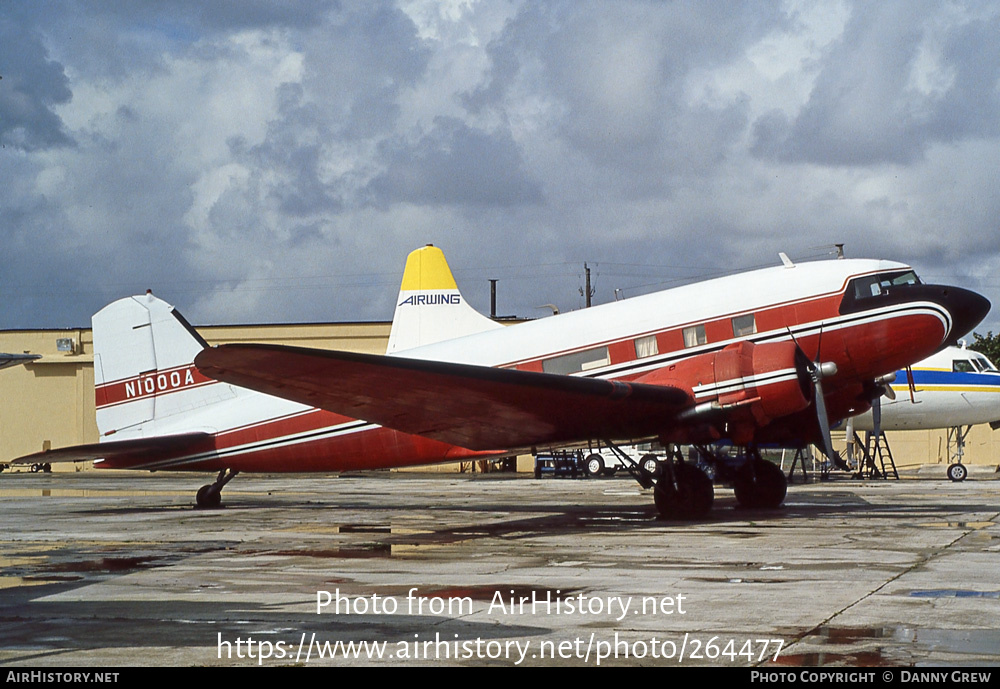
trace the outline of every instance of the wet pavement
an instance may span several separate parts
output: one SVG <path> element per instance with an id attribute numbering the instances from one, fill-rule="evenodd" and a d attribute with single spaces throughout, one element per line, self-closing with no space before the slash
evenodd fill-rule
<path id="1" fill-rule="evenodd" d="M 776 669 L 813 665 L 899 667 L 1000 665 L 1000 483 L 984 473 L 956 485 L 929 471 L 896 481 L 846 479 L 792 486 L 782 510 L 741 510 L 729 490 L 719 487 L 710 519 L 693 523 L 661 521 L 650 496 L 629 479 L 534 479 L 521 475 L 363 474 L 336 476 L 240 476 L 225 488 L 221 510 L 195 510 L 194 495 L 205 476 L 88 473 L 0 474 L 0 503 L 5 531 L 0 540 L 0 665 L 117 667 L 141 665 L 714 665 Z"/>

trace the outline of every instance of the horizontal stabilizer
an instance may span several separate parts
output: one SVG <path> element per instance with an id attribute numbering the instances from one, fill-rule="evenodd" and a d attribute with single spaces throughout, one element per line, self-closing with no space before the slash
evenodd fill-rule
<path id="1" fill-rule="evenodd" d="M 204 349 L 194 360 L 202 374 L 222 381 L 402 431 L 475 450 L 513 450 L 542 444 L 578 442 L 594 438 L 635 438 L 652 436 L 671 425 L 679 412 L 693 404 L 692 391 L 670 386 L 649 385 L 452 363 L 272 345 L 249 345 L 233 344 Z"/>
<path id="2" fill-rule="evenodd" d="M 166 436 L 130 439 L 80 445 L 35 453 L 15 459 L 12 464 L 24 464 L 93 461 L 104 460 L 109 468 L 156 468 L 156 464 L 186 455 L 214 450 L 214 440 L 211 434 L 199 432 Z"/>

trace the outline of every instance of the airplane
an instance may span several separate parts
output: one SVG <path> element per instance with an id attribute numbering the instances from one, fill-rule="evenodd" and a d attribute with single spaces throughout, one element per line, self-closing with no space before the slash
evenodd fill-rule
<path id="1" fill-rule="evenodd" d="M 957 444 L 958 461 L 948 463 L 947 477 L 956 482 L 966 479 L 968 471 L 961 461 L 965 437 L 970 426 L 988 423 L 995 429 L 1000 427 L 1000 370 L 983 354 L 967 349 L 964 341 L 957 346 L 947 347 L 904 370 L 897 371 L 893 383 L 886 387 L 886 399 L 882 399 L 878 426 L 880 431 L 904 431 L 949 429 Z M 849 442 L 856 431 L 877 432 L 873 409 L 847 420 Z"/>
<path id="2" fill-rule="evenodd" d="M 240 472 L 323 472 L 408 466 L 502 456 L 598 439 L 613 449 L 621 442 L 653 438 L 665 443 L 706 443 L 724 439 L 752 448 L 764 443 L 817 442 L 830 453 L 829 421 L 862 412 L 882 393 L 881 378 L 924 357 L 972 329 L 991 308 L 986 298 L 965 289 L 922 283 L 909 265 L 883 260 L 831 260 L 796 265 L 781 253 L 782 266 L 728 276 L 509 326 L 500 325 L 475 311 L 460 293 L 441 250 L 430 244 L 408 255 L 385 356 L 274 345 L 233 344 L 209 346 L 173 307 L 149 293 L 116 301 L 93 316 L 97 416 L 102 442 L 29 455 L 21 462 L 95 460 L 95 466 L 151 470 L 219 471 L 216 481 L 198 490 L 198 506 L 219 506 L 222 488 Z M 706 474 L 677 456 L 655 474 L 633 465 L 629 470 L 642 487 L 653 488 L 655 506 L 666 518 L 698 518 L 710 511 L 715 491 Z M 738 501 L 774 508 L 784 500 L 787 480 L 778 468 L 751 451 L 739 474 Z"/>
<path id="3" fill-rule="evenodd" d="M 11 367 L 20 364 L 24 364 L 37 359 L 41 358 L 41 355 L 33 354 L 18 354 L 0 353 L 0 369 Z"/>

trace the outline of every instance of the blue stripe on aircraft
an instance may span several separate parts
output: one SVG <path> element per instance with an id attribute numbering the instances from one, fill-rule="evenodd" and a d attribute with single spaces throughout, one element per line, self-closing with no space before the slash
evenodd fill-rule
<path id="1" fill-rule="evenodd" d="M 1000 386 L 1000 372 L 962 372 L 913 369 L 913 377 L 915 385 L 920 386 L 940 385 L 959 386 Z M 905 371 L 898 371 L 895 383 L 896 386 L 905 385 L 907 380 Z"/>

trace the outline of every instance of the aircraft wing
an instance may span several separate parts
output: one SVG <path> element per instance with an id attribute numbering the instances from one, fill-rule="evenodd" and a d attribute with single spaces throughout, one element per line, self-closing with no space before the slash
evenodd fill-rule
<path id="1" fill-rule="evenodd" d="M 0 369 L 9 367 L 41 358 L 41 355 L 33 354 L 14 354 L 0 353 Z"/>
<path id="2" fill-rule="evenodd" d="M 194 360 L 201 373 L 219 380 L 405 432 L 476 450 L 517 449 L 542 444 L 579 441 L 594 438 L 646 438 L 669 426 L 679 413 L 693 405 L 693 393 L 686 389 L 433 361 L 272 345 L 236 344 L 206 348 Z"/>
<path id="3" fill-rule="evenodd" d="M 15 459 L 12 464 L 26 464 L 106 460 L 109 466 L 116 468 L 150 468 L 151 462 L 158 462 L 193 452 L 209 451 L 215 448 L 212 437 L 209 433 L 192 432 L 176 435 L 145 438 L 138 438 L 80 445 L 38 452 Z"/>

